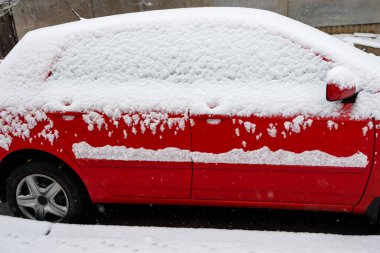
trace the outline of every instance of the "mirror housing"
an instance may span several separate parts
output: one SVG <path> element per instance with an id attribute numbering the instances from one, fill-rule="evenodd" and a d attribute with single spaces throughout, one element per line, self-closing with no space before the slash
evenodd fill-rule
<path id="1" fill-rule="evenodd" d="M 337 101 L 347 99 L 353 97 L 356 93 L 356 87 L 343 87 L 337 84 L 333 83 L 328 83 L 326 87 L 326 99 L 331 102 L 333 101 Z"/>

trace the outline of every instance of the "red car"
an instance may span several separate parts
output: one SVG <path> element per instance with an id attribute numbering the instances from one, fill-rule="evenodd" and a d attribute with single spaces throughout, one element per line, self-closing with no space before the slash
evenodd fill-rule
<path id="1" fill-rule="evenodd" d="M 275 208 L 346 212 L 370 215 L 373 222 L 377 220 L 380 204 L 379 129 L 380 109 L 380 60 L 315 29 L 274 13 L 258 10 L 234 8 L 203 8 L 147 12 L 86 20 L 33 31 L 24 37 L 0 65 L 0 160 L 0 195 L 16 216 L 56 222 L 74 222 L 85 215 L 91 203 L 140 203 Z"/>

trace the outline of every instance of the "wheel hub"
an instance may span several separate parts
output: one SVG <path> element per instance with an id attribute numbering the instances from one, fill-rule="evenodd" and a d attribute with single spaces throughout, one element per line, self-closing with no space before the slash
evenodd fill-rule
<path id="1" fill-rule="evenodd" d="M 44 196 L 39 196 L 37 199 L 37 201 L 40 205 L 45 206 L 48 204 L 48 201 L 46 197 Z"/>

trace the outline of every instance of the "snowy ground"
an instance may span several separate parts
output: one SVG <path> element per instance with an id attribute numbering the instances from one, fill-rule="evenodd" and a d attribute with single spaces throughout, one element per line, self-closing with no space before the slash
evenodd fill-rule
<path id="1" fill-rule="evenodd" d="M 333 35 L 336 37 L 348 43 L 371 47 L 374 48 L 380 48 L 380 34 L 360 33 L 357 33 L 353 34 L 341 34 Z"/>
<path id="2" fill-rule="evenodd" d="M 124 226 L 85 225 L 55 225 L 43 222 L 34 222 L 0 215 L 0 252 L 23 252 L 27 249 L 30 253 L 38 252 L 183 252 L 300 252 L 380 252 L 380 233 L 368 224 L 365 217 L 347 214 L 316 212 L 286 211 L 275 210 L 196 207 L 142 206 L 125 206 L 105 206 L 105 212 L 98 216 L 98 222 L 102 224 L 115 224 Z M 2 213 L 0 203 L 0 214 L 10 214 L 4 207 Z"/>
<path id="3" fill-rule="evenodd" d="M 283 252 L 325 252 L 380 252 L 380 236 L 349 236 L 322 234 L 304 233 L 270 232 L 214 229 L 165 228 L 151 227 L 90 226 L 55 224 L 18 219 L 12 217 L 0 216 L 0 228 L 6 228 L 0 230 L 0 252 L 50 252 L 146 252 L 236 252 Z"/>

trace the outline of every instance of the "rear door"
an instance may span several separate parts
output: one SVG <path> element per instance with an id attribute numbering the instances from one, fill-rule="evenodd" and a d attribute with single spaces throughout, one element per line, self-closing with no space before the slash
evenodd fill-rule
<path id="1" fill-rule="evenodd" d="M 350 120 L 350 109 L 353 104 L 346 104 L 340 116 L 332 118 L 308 117 L 300 115 L 291 117 L 259 117 L 255 116 L 243 117 L 234 116 L 229 118 L 215 115 L 192 115 L 193 124 L 192 129 L 194 170 L 193 183 L 193 199 L 243 201 L 295 203 L 342 204 L 354 204 L 358 202 L 364 190 L 371 168 L 374 143 L 374 132 L 372 120 Z"/>
<path id="2" fill-rule="evenodd" d="M 124 197 L 165 198 L 190 198 L 192 169 L 190 157 L 188 153 L 190 149 L 190 128 L 187 114 L 170 114 L 152 112 L 148 113 L 136 113 L 122 114 L 116 111 L 111 115 L 93 111 L 88 113 L 73 113 L 55 114 L 55 120 L 59 126 L 61 135 L 59 139 L 65 151 L 69 153 L 89 176 L 110 193 L 115 196 Z"/>

